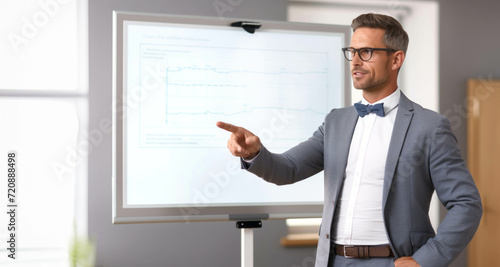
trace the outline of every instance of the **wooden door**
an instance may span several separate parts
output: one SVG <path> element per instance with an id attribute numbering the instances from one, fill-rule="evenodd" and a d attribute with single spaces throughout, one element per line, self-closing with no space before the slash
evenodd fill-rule
<path id="1" fill-rule="evenodd" d="M 500 80 L 488 80 L 472 79 L 468 81 L 468 96 L 466 100 L 468 108 L 468 155 L 467 159 L 468 165 L 481 195 L 484 210 L 482 219 L 478 230 L 468 249 L 468 267 L 495 266 L 500 266 L 499 246 L 500 238 L 500 115 Z"/>

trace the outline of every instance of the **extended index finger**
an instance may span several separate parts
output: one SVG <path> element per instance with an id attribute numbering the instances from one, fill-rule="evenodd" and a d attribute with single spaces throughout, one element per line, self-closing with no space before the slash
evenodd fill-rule
<path id="1" fill-rule="evenodd" d="M 235 133 L 238 131 L 239 127 L 236 126 L 231 124 L 219 121 L 216 123 L 217 127 L 218 127 L 225 130 L 230 132 Z"/>

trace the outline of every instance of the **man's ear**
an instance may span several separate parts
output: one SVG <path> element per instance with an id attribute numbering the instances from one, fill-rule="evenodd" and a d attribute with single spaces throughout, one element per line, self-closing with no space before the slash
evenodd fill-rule
<path id="1" fill-rule="evenodd" d="M 392 70 L 398 70 L 402 65 L 405 59 L 405 53 L 402 51 L 401 50 L 394 52 L 394 54 L 392 64 Z"/>

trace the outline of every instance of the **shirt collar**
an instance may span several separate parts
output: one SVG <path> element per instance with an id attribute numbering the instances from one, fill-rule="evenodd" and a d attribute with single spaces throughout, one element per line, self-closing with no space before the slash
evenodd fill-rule
<path id="1" fill-rule="evenodd" d="M 386 115 L 388 113 L 399 105 L 400 95 L 401 97 L 401 92 L 399 88 L 397 88 L 392 94 L 374 103 L 370 103 L 363 98 L 365 97 L 362 98 L 361 103 L 367 105 L 365 104 L 375 105 L 373 104 L 383 103 L 384 105 L 384 110 Z"/>

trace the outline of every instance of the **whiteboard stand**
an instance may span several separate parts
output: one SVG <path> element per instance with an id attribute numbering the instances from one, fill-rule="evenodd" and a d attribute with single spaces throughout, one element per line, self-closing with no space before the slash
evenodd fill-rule
<path id="1" fill-rule="evenodd" d="M 262 221 L 239 221 L 236 223 L 236 227 L 241 230 L 241 267 L 254 267 L 254 243 L 253 239 L 254 235 L 254 228 L 262 228 Z"/>
<path id="2" fill-rule="evenodd" d="M 253 234 L 254 229 L 252 228 L 242 228 L 241 231 L 241 267 L 254 267 L 254 262 L 253 258 L 254 256 L 254 252 L 253 245 L 254 247 L 253 238 Z"/>

